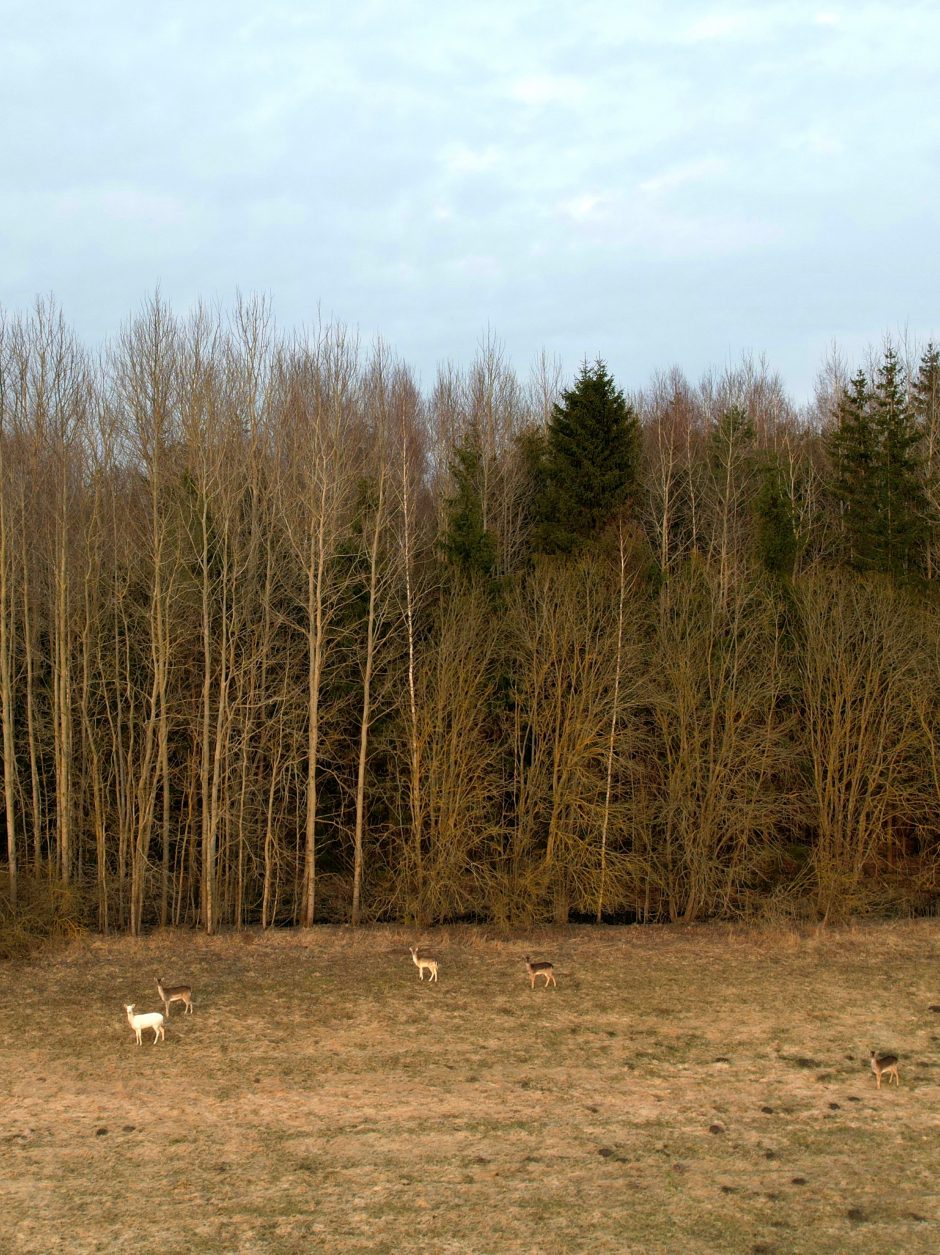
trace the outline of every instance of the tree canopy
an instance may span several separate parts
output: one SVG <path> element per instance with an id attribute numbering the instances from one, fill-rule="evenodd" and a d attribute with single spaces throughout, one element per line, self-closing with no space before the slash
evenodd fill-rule
<path id="1" fill-rule="evenodd" d="M 553 406 L 547 426 L 543 455 L 542 481 L 537 508 L 536 549 L 549 553 L 572 553 L 598 535 L 616 516 L 626 510 L 636 489 L 639 469 L 639 422 L 635 411 L 618 388 L 601 359 L 592 365 L 584 364 L 573 386 L 562 393 L 561 400 Z"/>

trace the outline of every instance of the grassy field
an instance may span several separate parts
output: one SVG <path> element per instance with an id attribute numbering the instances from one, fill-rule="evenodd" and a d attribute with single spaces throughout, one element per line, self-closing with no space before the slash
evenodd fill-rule
<path id="1" fill-rule="evenodd" d="M 323 1252 L 453 1253 L 693 1252 L 935 1252 L 940 1244 L 940 1012 L 940 923 L 925 921 L 804 934 L 716 928 L 570 928 L 508 937 L 461 928 L 420 936 L 396 929 L 207 937 L 162 931 L 141 940 L 87 938 L 39 959 L 0 968 L 0 1251 Z M 121 1006 L 158 1010 L 154 975 L 194 985 L 194 1015 L 174 1004 L 164 1043 L 137 1047 Z M 870 1047 L 899 1054 L 901 1086 L 877 1090 L 867 1059 Z M 558 988 L 531 990 L 521 959 L 526 951 L 555 961 Z M 420 939 L 441 959 L 439 984 L 420 983 L 406 947 Z"/>

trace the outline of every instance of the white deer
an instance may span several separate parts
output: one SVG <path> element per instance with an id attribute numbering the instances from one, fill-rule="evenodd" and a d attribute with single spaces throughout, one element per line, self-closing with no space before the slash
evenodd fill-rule
<path id="1" fill-rule="evenodd" d="M 126 1004 L 125 1009 L 129 1025 L 135 1031 L 137 1044 L 142 1045 L 142 1030 L 152 1028 L 154 1032 L 154 1045 L 158 1039 L 165 1040 L 164 1023 L 164 1013 L 157 1012 L 134 1014 L 135 1004 Z"/>

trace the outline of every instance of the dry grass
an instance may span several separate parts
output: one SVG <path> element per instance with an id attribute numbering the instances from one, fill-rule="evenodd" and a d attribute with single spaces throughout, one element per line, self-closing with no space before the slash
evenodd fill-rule
<path id="1" fill-rule="evenodd" d="M 0 1148 L 3 1251 L 320 1252 L 725 1252 L 924 1252 L 936 1250 L 940 1210 L 936 1173 L 940 1051 L 940 926 L 932 921 L 806 934 L 725 929 L 573 929 L 507 938 L 476 929 L 418 935 L 387 929 L 219 937 L 161 932 L 142 940 L 78 940 L 54 955 L 0 968 Z M 155 974 L 194 985 L 194 1015 L 174 1007 L 164 1044 L 136 1047 L 121 1004 L 159 1010 Z M 901 1087 L 877 1090 L 866 1058 L 872 1046 L 901 1056 Z M 559 988 L 531 991 L 522 960 L 525 951 L 554 959 Z M 429 942 L 441 961 L 440 984 L 420 983 L 407 946 Z"/>

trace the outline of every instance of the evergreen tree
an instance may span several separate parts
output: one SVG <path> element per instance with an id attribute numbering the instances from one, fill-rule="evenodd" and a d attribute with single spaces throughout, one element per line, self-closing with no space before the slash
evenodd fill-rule
<path id="1" fill-rule="evenodd" d="M 793 517 L 792 504 L 777 463 L 769 462 L 762 468 L 760 485 L 755 502 L 755 539 L 758 556 L 764 568 L 773 575 L 787 579 L 792 575 L 798 549 L 798 543 Z"/>
<path id="2" fill-rule="evenodd" d="M 874 423 L 880 442 L 881 465 L 879 502 L 880 529 L 877 541 L 877 551 L 880 568 L 897 576 L 917 574 L 922 569 L 927 527 L 928 507 L 923 485 L 924 474 L 920 451 L 922 436 L 907 398 L 901 366 L 893 350 L 889 347 L 877 374 L 873 396 Z"/>
<path id="3" fill-rule="evenodd" d="M 570 553 L 584 546 L 626 507 L 637 485 L 640 448 L 638 415 L 617 387 L 600 359 L 591 368 L 585 362 L 573 387 L 563 392 L 561 402 L 554 405 L 548 424 L 536 506 L 538 521 L 535 538 L 536 548 L 547 553 Z"/>
<path id="4" fill-rule="evenodd" d="M 491 580 L 495 572 L 496 560 L 496 541 L 491 531 L 484 526 L 481 485 L 482 467 L 482 454 L 476 440 L 468 437 L 455 451 L 450 468 L 455 490 L 445 503 L 445 523 L 439 546 L 443 559 L 464 576 L 471 577 L 477 575 Z"/>
<path id="5" fill-rule="evenodd" d="M 875 565 L 877 522 L 877 494 L 873 492 L 877 479 L 878 469 L 877 442 L 872 422 L 868 381 L 864 371 L 859 370 L 839 399 L 835 410 L 836 427 L 829 439 L 828 446 L 833 465 L 832 489 L 840 505 L 851 564 L 868 570 Z"/>
<path id="6" fill-rule="evenodd" d="M 924 463 L 924 481 L 923 486 L 927 511 L 926 519 L 928 535 L 926 573 L 929 579 L 935 578 L 937 570 L 936 543 L 940 510 L 940 479 L 938 475 L 938 461 L 940 457 L 940 350 L 930 342 L 921 358 L 917 372 L 911 384 L 911 404 L 916 425 L 922 436 L 921 450 Z"/>
<path id="7" fill-rule="evenodd" d="M 936 439 L 940 425 L 940 350 L 930 342 L 921 358 L 918 371 L 911 384 L 911 403 L 917 421 L 929 446 L 928 455 L 934 451 L 932 446 Z"/>
<path id="8" fill-rule="evenodd" d="M 906 394 L 901 364 L 892 348 L 888 348 L 872 382 L 859 370 L 836 409 L 837 427 L 828 440 L 833 464 L 832 489 L 841 506 L 851 565 L 860 570 L 875 570 L 903 578 L 922 571 L 930 508 L 924 488 L 925 468 L 919 451 L 923 435 Z"/>
<path id="9" fill-rule="evenodd" d="M 744 468 L 752 453 L 756 435 L 754 424 L 741 406 L 734 404 L 725 410 L 714 425 L 710 434 L 708 452 L 713 477 L 719 482 L 729 467 L 735 472 Z"/>

